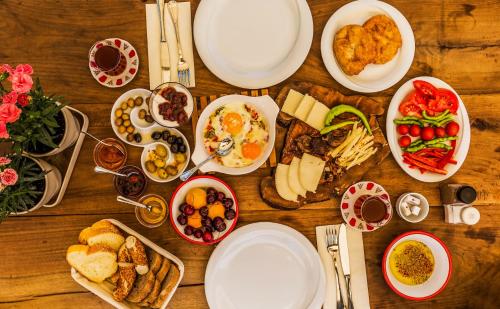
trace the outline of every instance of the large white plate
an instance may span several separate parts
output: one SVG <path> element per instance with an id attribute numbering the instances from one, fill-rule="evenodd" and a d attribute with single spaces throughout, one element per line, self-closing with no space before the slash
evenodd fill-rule
<path id="1" fill-rule="evenodd" d="M 256 108 L 263 116 L 267 122 L 269 138 L 266 148 L 260 158 L 255 160 L 253 164 L 243 167 L 227 167 L 212 160 L 200 167 L 200 171 L 205 172 L 219 172 L 232 175 L 241 175 L 250 173 L 254 171 L 264 164 L 270 155 L 274 147 L 276 126 L 276 118 L 279 112 L 279 108 L 273 99 L 268 95 L 256 97 L 245 96 L 241 95 L 228 95 L 219 98 L 210 103 L 203 111 L 199 117 L 197 124 L 195 135 L 195 148 L 191 156 L 191 158 L 195 165 L 200 163 L 210 155 L 206 150 L 204 144 L 203 131 L 208 119 L 213 112 L 220 107 L 229 104 L 237 102 L 244 102 Z"/>
<path id="2" fill-rule="evenodd" d="M 381 91 L 390 87 L 402 79 L 410 67 L 413 61 L 415 49 L 415 44 L 414 35 L 410 25 L 406 19 L 397 9 L 386 3 L 379 1 L 354 1 L 345 5 L 336 11 L 329 19 L 323 31 L 321 41 L 321 52 L 324 64 L 329 72 L 335 80 L 344 86 L 354 91 L 369 93 Z M 336 32 L 344 26 L 351 24 L 363 25 L 363 23 L 371 17 L 379 14 L 383 14 L 392 18 L 399 29 L 402 40 L 402 46 L 394 58 L 389 62 L 383 65 L 377 64 L 368 64 L 360 74 L 353 76 L 349 76 L 345 74 L 337 63 L 333 50 L 333 42 Z"/>
<path id="3" fill-rule="evenodd" d="M 440 182 L 452 176 L 458 171 L 465 160 L 468 152 L 470 141 L 470 125 L 467 111 L 463 102 L 457 92 L 449 85 L 443 81 L 434 77 L 422 76 L 408 81 L 400 87 L 393 97 L 387 112 L 386 129 L 387 139 L 393 156 L 400 166 L 407 174 L 416 179 L 425 182 Z M 414 90 L 413 80 L 422 80 L 430 83 L 438 88 L 445 88 L 451 90 L 457 97 L 459 102 L 459 106 L 455 120 L 460 126 L 454 157 L 458 164 L 449 164 L 444 168 L 449 172 L 445 175 L 437 174 L 428 172 L 422 175 L 418 169 L 411 169 L 407 164 L 403 162 L 402 151 L 398 143 L 398 135 L 396 131 L 396 127 L 393 122 L 394 119 L 404 117 L 398 110 L 400 104 L 407 95 Z"/>
<path id="4" fill-rule="evenodd" d="M 301 233 L 287 226 L 275 223 L 264 222 L 247 225 L 236 230 L 220 243 L 210 257 L 205 276 L 205 291 L 210 309 L 225 309 L 229 308 L 250 309 L 290 309 L 321 308 L 324 300 L 325 290 L 325 276 L 323 267 L 316 249 Z"/>
<path id="5" fill-rule="evenodd" d="M 228 83 L 239 87 L 253 89 L 269 87 L 283 81 L 294 73 L 304 61 L 309 51 L 313 36 L 313 25 L 312 16 L 306 0 L 204 0 L 198 5 L 194 21 L 194 39 L 199 54 L 205 65 L 218 77 Z"/>

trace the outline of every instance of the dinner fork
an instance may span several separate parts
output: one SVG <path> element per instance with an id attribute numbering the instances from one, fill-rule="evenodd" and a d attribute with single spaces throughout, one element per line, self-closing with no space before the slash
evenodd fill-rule
<path id="1" fill-rule="evenodd" d="M 343 309 L 345 308 L 340 289 L 340 280 L 339 278 L 337 262 L 339 258 L 338 251 L 339 250 L 338 243 L 338 235 L 334 227 L 330 226 L 326 228 L 327 250 L 331 256 L 333 260 L 334 266 L 334 272 L 336 280 L 336 309 Z"/>
<path id="2" fill-rule="evenodd" d="M 170 15 L 174 25 L 176 35 L 178 51 L 178 78 L 180 83 L 189 88 L 190 82 L 190 69 L 188 64 L 183 57 L 182 46 L 181 46 L 179 29 L 178 22 L 178 9 L 176 0 L 172 0 L 168 2 L 168 7 Z"/>

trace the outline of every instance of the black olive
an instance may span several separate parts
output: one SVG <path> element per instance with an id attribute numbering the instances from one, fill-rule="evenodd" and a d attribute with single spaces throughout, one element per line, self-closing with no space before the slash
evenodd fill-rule
<path id="1" fill-rule="evenodd" d="M 185 145 L 183 144 L 178 146 L 178 151 L 181 153 L 185 153 L 186 151 L 187 150 Z"/>
<path id="2" fill-rule="evenodd" d="M 145 116 L 145 118 L 146 122 L 151 123 L 155 122 L 154 121 L 154 120 L 152 116 L 148 114 L 148 115 Z"/>
<path id="3" fill-rule="evenodd" d="M 167 138 L 167 142 L 172 145 L 175 144 L 176 140 L 176 137 L 172 135 L 171 135 Z"/>
<path id="4" fill-rule="evenodd" d="M 135 142 L 140 143 L 142 141 L 142 137 L 140 133 L 136 133 L 135 135 L 134 133 L 134 138 Z"/>
<path id="5" fill-rule="evenodd" d="M 170 135 L 170 132 L 167 130 L 166 130 L 162 132 L 162 139 L 165 141 L 167 141 Z"/>
<path id="6" fill-rule="evenodd" d="M 178 145 L 176 144 L 172 144 L 174 145 L 171 145 L 170 149 L 173 154 L 174 152 L 174 154 L 179 152 Z"/>
<path id="7" fill-rule="evenodd" d="M 151 136 L 154 140 L 158 140 L 162 137 L 162 133 L 157 131 L 153 132 Z"/>

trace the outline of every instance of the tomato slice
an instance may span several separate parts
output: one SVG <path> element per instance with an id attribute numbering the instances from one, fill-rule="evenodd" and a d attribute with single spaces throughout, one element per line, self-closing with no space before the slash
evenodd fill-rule
<path id="1" fill-rule="evenodd" d="M 405 116 L 413 116 L 421 118 L 422 116 L 421 112 L 422 112 L 422 103 L 420 97 L 419 99 L 419 95 L 415 90 L 411 92 L 410 92 L 400 104 L 399 107 L 399 111 Z M 426 105 L 424 104 L 423 104 L 424 107 Z"/>
<path id="2" fill-rule="evenodd" d="M 433 110 L 437 112 L 442 112 L 448 109 L 452 114 L 456 114 L 459 104 L 457 96 L 451 91 L 447 89 L 442 88 L 438 88 L 438 96 L 434 102 L 429 102 L 429 108 L 433 107 Z"/>
<path id="3" fill-rule="evenodd" d="M 425 81 L 419 80 L 414 80 L 413 83 L 414 87 L 417 91 L 425 100 L 426 101 L 436 98 L 438 94 L 438 90 L 431 84 Z"/>

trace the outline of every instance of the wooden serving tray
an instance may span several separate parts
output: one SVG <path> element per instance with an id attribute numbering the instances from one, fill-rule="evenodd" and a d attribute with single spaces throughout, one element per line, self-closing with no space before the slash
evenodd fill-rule
<path id="1" fill-rule="evenodd" d="M 207 106 L 209 104 L 213 101 L 218 98 L 227 95 L 225 94 L 219 94 L 221 95 L 201 96 L 194 96 L 194 106 L 192 116 L 192 124 L 193 136 L 196 140 L 196 128 L 198 121 L 199 116 Z M 277 167 L 277 157 L 276 152 L 274 147 L 273 150 L 267 161 L 260 168 Z M 260 89 L 258 90 L 243 91 L 239 94 L 243 95 L 255 97 L 259 96 L 268 95 L 269 93 L 268 89 Z"/>

